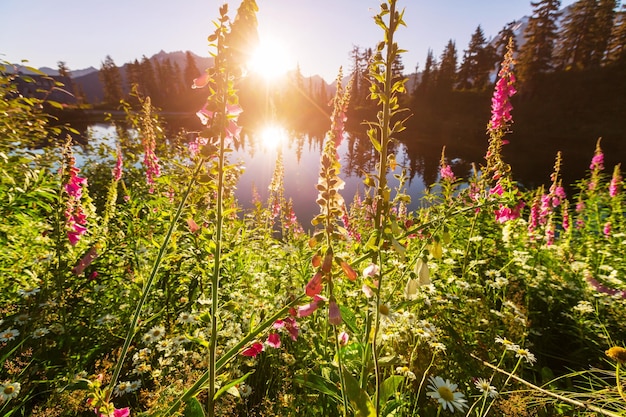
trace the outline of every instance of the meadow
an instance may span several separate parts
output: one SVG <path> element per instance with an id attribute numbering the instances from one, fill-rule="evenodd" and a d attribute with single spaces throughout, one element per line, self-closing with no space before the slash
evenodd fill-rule
<path id="1" fill-rule="evenodd" d="M 207 91 L 207 104 L 197 112 L 206 128 L 190 141 L 166 139 L 158 113 L 148 97 L 138 97 L 141 109 L 125 105 L 127 129 L 119 125 L 116 148 L 104 146 L 79 169 L 71 140 L 59 135 L 46 109 L 55 103 L 20 96 L 13 90 L 13 75 L 0 70 L 0 212 L 3 218 L 0 228 L 0 415 L 5 416 L 332 416 L 626 416 L 622 366 L 626 361 L 625 204 L 620 166 L 605 167 L 601 139 L 589 153 L 590 168 L 568 196 L 560 175 L 561 157 L 557 153 L 550 186 L 529 190 L 520 187 L 501 153 L 514 126 L 515 67 L 511 48 L 504 58 L 494 88 L 491 119 L 486 122 L 485 157 L 467 178 L 453 171 L 443 149 L 438 180 L 424 197 L 421 208 L 409 212 L 403 174 L 392 190 L 386 176 L 399 164 L 389 149 L 410 115 L 399 104 L 407 80 L 393 78 L 391 65 L 402 51 L 393 36 L 405 24 L 394 0 L 384 2 L 374 20 L 382 39 L 369 66 L 370 97 L 379 107 L 376 119 L 367 121 L 369 138 L 377 154 L 376 170 L 365 175 L 361 195 L 344 196 L 337 147 L 344 135 L 351 85 L 341 85 L 341 70 L 319 165 L 317 213 L 310 232 L 300 224 L 283 189 L 283 160 L 278 157 L 268 199 L 244 211 L 233 195 L 243 168 L 228 158 L 240 135 L 237 83 L 244 77 L 242 49 L 257 7 L 254 1 L 244 0 L 232 20 L 226 4 L 221 7 L 209 40 L 216 62 L 193 86 Z"/>

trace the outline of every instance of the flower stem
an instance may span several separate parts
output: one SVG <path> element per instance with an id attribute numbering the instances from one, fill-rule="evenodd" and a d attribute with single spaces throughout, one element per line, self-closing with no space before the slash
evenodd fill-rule
<path id="1" fill-rule="evenodd" d="M 112 393 L 121 372 L 124 360 L 136 331 L 140 315 L 143 307 L 146 301 L 151 287 L 156 277 L 171 237 L 177 226 L 177 224 L 192 188 L 202 167 L 204 160 L 199 160 L 196 165 L 183 197 L 180 202 L 173 218 L 170 223 L 169 228 L 161 245 L 158 253 L 147 281 L 143 289 L 142 294 L 131 321 L 128 332 L 119 357 L 114 370 L 113 375 L 108 387 L 106 397 L 106 401 L 110 401 Z"/>

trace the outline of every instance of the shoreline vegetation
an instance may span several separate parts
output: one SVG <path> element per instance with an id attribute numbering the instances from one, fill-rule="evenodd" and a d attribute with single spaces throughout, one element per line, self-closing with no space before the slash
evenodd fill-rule
<path id="1" fill-rule="evenodd" d="M 605 137 L 593 137 L 583 175 L 568 187 L 563 172 L 570 156 L 532 138 L 536 131 L 557 129 L 567 134 L 571 120 L 582 115 L 590 94 L 605 95 L 607 87 L 570 91 L 561 75 L 550 75 L 521 51 L 517 56 L 512 38 L 501 48 L 496 83 L 480 93 L 488 99 L 479 107 L 466 92 L 442 93 L 444 62 L 433 90 L 406 102 L 407 79 L 396 71 L 403 51 L 393 36 L 407 25 L 395 0 L 384 1 L 373 20 L 383 40 L 373 49 L 361 76 L 346 82 L 340 69 L 328 114 L 315 116 L 325 119 L 317 180 L 310 185 L 318 193 L 312 231 L 305 231 L 285 190 L 284 156 L 278 152 L 268 197 L 243 210 L 234 195 L 243 168 L 228 158 L 243 139 L 242 126 L 249 108 L 258 110 L 254 117 L 291 121 L 290 129 L 305 123 L 307 113 L 298 114 L 299 97 L 266 96 L 261 104 L 244 95 L 247 56 L 257 42 L 255 0 L 243 0 L 236 11 L 221 4 L 208 42 L 214 53 L 214 65 L 193 79 L 193 90 L 205 97 L 195 111 L 201 125 L 194 136 L 170 141 L 153 98 L 136 89 L 113 119 L 118 137 L 115 146 L 102 146 L 78 168 L 71 137 L 64 136 L 48 110 L 62 105 L 18 94 L 14 74 L 0 72 L 0 247 L 0 415 L 94 416 L 361 416 L 625 416 L 626 308 L 626 202 L 621 164 L 608 154 L 624 130 L 612 125 Z M 453 143 L 440 144 L 437 158 L 413 160 L 436 168 L 418 210 L 408 210 L 408 168 L 397 158 L 396 147 L 409 129 L 421 124 L 423 128 L 448 132 L 446 138 L 460 143 L 482 134 L 484 146 L 465 177 L 450 154 Z M 360 121 L 372 160 L 357 197 L 345 196 L 338 147 L 349 138 L 349 124 Z M 544 185 L 524 187 L 518 183 L 514 155 L 521 152 L 526 159 L 552 158 L 553 163 Z M 623 102 L 613 96 L 605 103 L 612 119 Z M 590 130 L 603 125 L 605 113 L 587 124 Z M 458 119 L 445 119 L 445 108 L 456 107 Z M 398 186 L 386 180 L 399 167 Z M 613 91 L 621 91 L 624 81 L 615 80 Z M 40 154 L 28 149 L 47 142 Z M 614 76 L 615 66 L 597 71 Z M 554 1 L 544 0 L 536 4 L 554 8 Z M 291 112 L 273 112 L 282 106 L 292 106 Z M 481 127 L 473 125 L 478 114 L 483 118 Z"/>

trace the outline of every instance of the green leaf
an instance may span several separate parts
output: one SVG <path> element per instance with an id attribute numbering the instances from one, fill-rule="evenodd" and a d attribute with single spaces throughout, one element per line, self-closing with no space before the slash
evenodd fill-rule
<path id="1" fill-rule="evenodd" d="M 348 399 L 355 412 L 355 417 L 376 417 L 376 411 L 374 405 L 365 391 L 360 386 L 358 381 L 354 378 L 350 372 L 344 370 L 343 373 L 345 384 L 345 392 Z"/>
<path id="2" fill-rule="evenodd" d="M 398 375 L 392 375 L 385 380 L 381 385 L 380 390 L 380 397 L 381 401 L 387 401 L 388 398 L 392 396 L 397 392 L 399 387 L 403 381 L 405 377 Z"/>
<path id="3" fill-rule="evenodd" d="M 251 371 L 239 378 L 228 383 L 228 384 L 224 385 L 216 392 L 214 396 L 214 400 L 216 400 L 222 395 L 229 390 L 239 384 L 240 384 L 246 380 L 250 375 L 254 373 L 254 371 Z"/>
<path id="4" fill-rule="evenodd" d="M 339 404 L 342 400 L 341 395 L 337 387 L 333 382 L 328 379 L 318 375 L 312 374 L 308 374 L 304 375 L 298 375 L 294 377 L 294 382 L 304 387 L 309 388 L 315 390 L 332 398 Z"/>
<path id="5" fill-rule="evenodd" d="M 194 397 L 189 400 L 186 403 L 183 415 L 185 417 L 203 417 L 205 416 L 203 408 L 198 399 Z"/>

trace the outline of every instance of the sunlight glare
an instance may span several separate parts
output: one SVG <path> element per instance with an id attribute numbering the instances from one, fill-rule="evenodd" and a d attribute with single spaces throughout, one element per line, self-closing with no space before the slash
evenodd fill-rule
<path id="1" fill-rule="evenodd" d="M 261 40 L 259 45 L 252 55 L 249 65 L 251 71 L 260 75 L 269 80 L 273 80 L 285 74 L 295 66 L 283 43 L 276 39 L 272 38 L 267 38 Z"/>
<path id="2" fill-rule="evenodd" d="M 275 149 L 279 147 L 282 143 L 286 142 L 288 137 L 287 132 L 282 126 L 278 125 L 269 125 L 261 130 L 260 135 L 261 142 L 263 146 L 271 149 Z"/>

